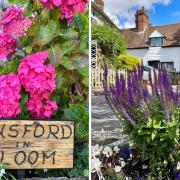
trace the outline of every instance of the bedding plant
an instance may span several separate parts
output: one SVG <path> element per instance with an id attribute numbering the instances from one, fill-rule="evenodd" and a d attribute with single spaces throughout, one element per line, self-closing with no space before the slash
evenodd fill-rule
<path id="1" fill-rule="evenodd" d="M 116 84 L 108 86 L 107 78 L 108 74 L 108 67 L 105 65 L 104 74 L 104 93 L 107 101 L 122 124 L 124 132 L 134 144 L 132 148 L 136 150 L 136 157 L 147 164 L 149 170 L 148 174 L 141 174 L 141 178 L 145 179 L 149 178 L 154 180 L 159 179 L 174 179 L 179 177 L 179 165 L 180 129 L 180 90 L 178 84 L 175 89 L 172 86 L 168 74 L 165 70 L 158 69 L 153 72 L 149 69 L 149 83 L 143 81 L 143 67 L 140 66 L 134 70 L 127 72 L 127 79 L 122 75 L 116 77 Z M 132 178 L 137 178 L 129 174 L 127 177 Z"/>
<path id="2" fill-rule="evenodd" d="M 74 120 L 76 125 L 75 150 L 75 162 L 74 169 L 66 170 L 57 170 L 45 171 L 41 170 L 27 171 L 26 176 L 48 177 L 52 176 L 56 177 L 63 176 L 69 177 L 88 176 L 88 28 L 88 0 L 19 0 L 9 0 L 7 8 L 3 9 L 0 19 L 0 104 L 0 118 L 8 118 L 55 119 Z"/>

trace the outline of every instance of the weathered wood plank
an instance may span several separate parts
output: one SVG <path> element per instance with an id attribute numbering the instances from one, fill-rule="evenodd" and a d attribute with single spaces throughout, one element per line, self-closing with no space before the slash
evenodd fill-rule
<path id="1" fill-rule="evenodd" d="M 39 121 L 23 120 L 0 120 L 0 162 L 7 165 L 7 169 L 40 169 L 45 168 L 49 169 L 54 168 L 73 168 L 73 161 L 74 139 L 74 121 L 49 121 L 43 120 Z"/>

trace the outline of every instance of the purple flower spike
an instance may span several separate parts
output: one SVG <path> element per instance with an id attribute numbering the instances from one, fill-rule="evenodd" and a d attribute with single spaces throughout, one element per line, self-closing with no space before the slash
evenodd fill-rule
<path id="1" fill-rule="evenodd" d="M 158 70 L 153 69 L 153 75 L 151 69 L 148 73 L 150 85 L 152 91 L 153 92 L 149 91 L 148 84 L 142 80 L 143 72 L 143 66 L 139 67 L 132 72 L 128 71 L 127 74 L 127 80 L 124 75 L 116 76 L 116 84 L 108 86 L 107 80 L 108 74 L 108 68 L 105 64 L 103 85 L 104 87 L 104 92 L 106 99 L 110 106 L 115 113 L 116 111 L 119 116 L 117 117 L 122 117 L 133 126 L 136 127 L 138 124 L 139 118 L 138 120 L 139 115 L 143 115 L 142 119 L 147 120 L 153 115 L 151 109 L 154 109 L 154 103 L 158 103 L 161 107 L 160 107 L 163 111 L 158 112 L 168 121 L 170 121 L 173 114 L 173 109 L 180 105 L 180 93 L 178 87 L 174 92 L 171 83 L 171 82 L 166 71 L 161 71 L 160 67 Z"/>

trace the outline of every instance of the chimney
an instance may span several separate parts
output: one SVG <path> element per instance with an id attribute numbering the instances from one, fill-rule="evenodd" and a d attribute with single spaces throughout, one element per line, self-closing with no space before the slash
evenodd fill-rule
<path id="1" fill-rule="evenodd" d="M 104 11 L 104 0 L 94 0 L 94 2 L 100 9 Z"/>
<path id="2" fill-rule="evenodd" d="M 135 19 L 136 27 L 137 31 L 139 32 L 144 31 L 144 30 L 148 25 L 149 27 L 149 17 L 145 10 L 144 6 L 142 6 L 142 7 L 139 11 L 138 9 L 135 15 L 135 17 L 136 21 Z"/>

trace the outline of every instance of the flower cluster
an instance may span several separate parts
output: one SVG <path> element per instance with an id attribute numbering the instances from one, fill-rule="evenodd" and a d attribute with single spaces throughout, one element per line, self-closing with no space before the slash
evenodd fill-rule
<path id="1" fill-rule="evenodd" d="M 13 37 L 8 34 L 2 33 L 0 33 L 0 59 L 1 61 L 5 61 L 6 59 L 10 59 L 12 57 L 15 52 L 15 48 L 17 47 L 17 43 L 16 39 L 13 38 Z"/>
<path id="2" fill-rule="evenodd" d="M 28 28 L 32 25 L 33 21 L 32 19 L 26 18 L 23 14 L 23 10 L 20 8 L 14 7 L 10 7 L 4 12 L 1 19 L 0 20 L 0 25 L 3 30 L 4 33 L 7 33 L 11 35 L 15 38 L 22 36 L 25 36 L 27 33 Z"/>
<path id="3" fill-rule="evenodd" d="M 26 104 L 27 109 L 29 110 L 33 118 L 49 118 L 52 114 L 57 108 L 56 102 L 50 100 L 50 96 L 55 89 L 56 88 L 55 81 L 55 70 L 51 64 L 47 65 L 43 65 L 46 60 L 48 55 L 47 51 L 42 51 L 44 52 L 39 52 L 35 54 L 30 55 L 24 58 L 21 62 L 18 69 L 18 74 L 20 78 L 21 82 L 25 89 L 29 94 L 29 99 L 27 103 Z"/>
<path id="4" fill-rule="evenodd" d="M 20 80 L 18 76 L 13 74 L 8 74 L 10 75 L 4 75 L 0 76 L 0 105 L 1 103 L 0 110 L 0 118 L 8 118 L 15 117 L 20 114 L 21 111 L 19 103 L 19 99 L 21 98 L 20 93 L 21 85 Z"/>
<path id="5" fill-rule="evenodd" d="M 18 37 L 25 36 L 27 33 L 28 28 L 32 25 L 33 21 L 32 19 L 26 18 L 23 14 L 23 10 L 20 8 L 14 7 L 10 7 L 3 13 L 1 18 L 0 19 L 0 28 L 2 29 L 2 33 L 0 35 L 0 43 L 1 41 L 0 48 L 0 61 L 4 61 L 11 58 L 15 52 L 15 50 L 17 46 L 16 40 Z"/>
<path id="6" fill-rule="evenodd" d="M 94 179 L 109 179 L 116 177 L 118 180 L 118 177 L 123 177 L 126 179 L 131 179 L 131 177 L 136 178 L 140 178 L 139 174 L 144 175 L 148 172 L 148 167 L 147 162 L 145 162 L 141 161 L 139 157 L 133 150 L 133 148 L 129 148 L 131 147 L 126 145 L 120 146 L 118 145 L 113 147 L 109 146 L 101 146 L 97 144 L 98 145 L 92 146 L 92 153 L 91 151 L 92 159 L 92 165 L 91 169 L 92 175 Z M 110 177 L 106 177 L 109 175 L 108 172 L 112 172 L 113 173 L 111 177 Z"/>
<path id="7" fill-rule="evenodd" d="M 56 8 L 54 7 L 58 7 L 60 9 L 61 15 L 61 19 L 63 20 L 65 19 L 69 22 L 67 23 L 71 23 L 73 18 L 73 15 L 76 13 L 82 13 L 86 7 L 86 5 L 88 2 L 88 0 L 40 0 L 41 3 L 45 8 L 50 9 L 50 10 Z"/>
<path id="8" fill-rule="evenodd" d="M 138 68 L 131 72 L 127 72 L 127 83 L 126 78 L 122 75 L 116 77 L 116 84 L 108 86 L 107 81 L 108 71 L 107 66 L 105 66 L 104 75 L 104 91 L 106 98 L 110 103 L 111 100 L 111 106 L 113 106 L 118 114 L 120 113 L 131 125 L 136 126 L 138 119 L 135 118 L 138 117 L 134 114 L 133 108 L 140 108 L 141 112 L 146 120 L 150 118 L 150 114 L 151 114 L 150 110 L 153 105 L 154 100 L 158 100 L 161 104 L 163 108 L 165 119 L 169 121 L 173 112 L 173 107 L 180 106 L 180 92 L 178 92 L 178 85 L 176 89 L 177 90 L 173 90 L 167 72 L 163 70 L 152 70 L 150 69 L 148 73 L 150 86 L 143 82 L 143 66 Z"/>

